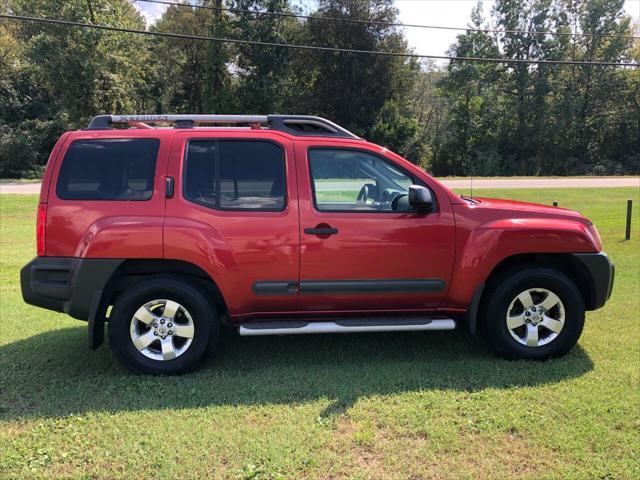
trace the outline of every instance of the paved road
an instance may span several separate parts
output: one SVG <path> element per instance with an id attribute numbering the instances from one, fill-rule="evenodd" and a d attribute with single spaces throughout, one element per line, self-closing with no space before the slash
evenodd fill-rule
<path id="1" fill-rule="evenodd" d="M 476 179 L 473 180 L 473 189 L 487 188 L 491 189 L 510 188 L 569 188 L 573 187 L 588 188 L 621 187 L 636 187 L 640 188 L 640 177 L 627 177 L 587 178 L 565 177 L 567 178 L 524 178 Z M 440 179 L 445 185 L 451 188 L 469 188 L 470 184 L 470 179 L 458 179 L 454 180 Z"/>
<path id="2" fill-rule="evenodd" d="M 611 187 L 640 187 L 640 177 L 587 178 L 529 178 L 473 179 L 473 189 L 489 188 L 493 189 L 508 188 L 566 188 L 577 187 L 588 188 Z M 38 194 L 40 190 L 40 183 L 8 183 L 0 185 L 0 194 Z M 470 179 L 440 179 L 447 187 L 459 189 L 470 188 Z M 350 186 L 350 182 L 344 182 L 339 188 Z M 358 188 L 360 184 L 353 188 Z"/>
<path id="3" fill-rule="evenodd" d="M 4 184 L 0 184 L 0 194 L 38 194 L 40 191 L 40 183 L 8 183 Z"/>

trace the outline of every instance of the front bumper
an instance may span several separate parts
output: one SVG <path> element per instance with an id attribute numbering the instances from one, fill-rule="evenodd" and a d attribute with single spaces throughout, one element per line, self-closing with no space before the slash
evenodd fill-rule
<path id="1" fill-rule="evenodd" d="M 607 302 L 611 295 L 613 289 L 615 274 L 615 266 L 609 259 L 606 253 L 600 252 L 601 253 L 574 254 L 574 256 L 583 269 L 587 274 L 589 281 L 591 293 L 590 298 L 586 306 L 588 310 L 594 310 L 602 307 Z"/>
<path id="2" fill-rule="evenodd" d="M 36 257 L 21 269 L 21 288 L 24 301 L 29 304 L 59 312 L 64 312 L 77 319 L 88 320 L 96 307 L 94 297 L 99 297 L 113 274 L 123 261 L 119 259 L 92 259 L 61 257 Z"/>

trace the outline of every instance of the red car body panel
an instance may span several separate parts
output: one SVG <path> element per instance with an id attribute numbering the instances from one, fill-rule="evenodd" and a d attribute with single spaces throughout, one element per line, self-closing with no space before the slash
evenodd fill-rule
<path id="1" fill-rule="evenodd" d="M 46 234 L 46 255 L 59 257 L 181 260 L 202 268 L 218 286 L 233 321 L 239 322 L 255 318 L 326 317 L 345 314 L 367 314 L 441 311 L 462 312 L 468 309 L 475 290 L 505 258 L 526 253 L 595 253 L 603 249 L 588 220 L 576 212 L 526 203 L 483 199 L 476 203 L 461 199 L 419 168 L 382 147 L 360 140 L 315 137 L 302 139 L 282 132 L 263 130 L 200 128 L 196 129 L 139 129 L 75 132 L 64 134 L 53 149 L 42 184 L 41 201 L 47 203 Z M 265 139 L 279 144 L 285 152 L 287 203 L 283 212 L 219 211 L 186 201 L 182 191 L 182 175 L 185 147 L 189 139 Z M 314 206 L 307 154 L 309 148 L 316 146 L 362 149 L 383 157 L 411 174 L 431 189 L 438 209 L 430 214 L 384 212 L 340 213 L 317 211 Z M 160 144 L 152 199 L 145 201 L 71 201 L 57 198 L 56 183 L 64 154 L 74 140 L 96 138 L 159 138 Z M 329 294 L 306 294 L 297 289 L 298 283 L 329 280 L 338 281 L 364 279 L 436 279 L 444 282 L 444 288 L 430 293 L 393 292 Z M 254 290 L 255 282 L 292 282 L 292 292 L 262 296 Z M 338 229 L 339 234 L 325 238 L 304 233 L 304 229 L 324 223 Z M 165 198 L 165 177 L 175 178 L 175 192 L 172 198 Z"/>
<path id="2" fill-rule="evenodd" d="M 386 150 L 374 145 L 357 141 L 335 141 L 318 139 L 296 140 L 296 156 L 299 174 L 298 179 L 300 204 L 301 258 L 300 281 L 371 279 L 439 279 L 444 281 L 445 287 L 442 291 L 431 293 L 379 292 L 375 295 L 349 294 L 299 294 L 299 302 L 301 311 L 319 312 L 350 309 L 384 311 L 396 311 L 399 305 L 408 310 L 423 311 L 436 308 L 444 301 L 452 273 L 455 247 L 455 225 L 451 202 L 447 194 L 438 188 L 434 188 L 438 206 L 438 210 L 427 216 L 416 213 L 374 212 L 363 212 L 351 213 L 318 211 L 314 205 L 309 164 L 307 156 L 309 149 L 316 147 L 341 147 L 367 151 L 389 158 Z M 303 234 L 304 229 L 315 227 L 320 224 L 324 224 L 338 229 L 338 234 L 327 237 Z M 424 172 L 414 170 L 414 166 L 405 160 L 394 162 L 414 175 L 425 176 Z"/>
<path id="3" fill-rule="evenodd" d="M 160 146 L 157 160 L 153 194 L 149 201 L 88 201 L 62 200 L 56 196 L 56 181 L 51 181 L 49 187 L 46 229 L 46 256 L 93 258 L 163 258 L 162 229 L 164 218 L 164 178 L 166 174 L 168 154 L 172 136 L 168 132 L 150 133 L 150 130 L 115 130 L 107 132 L 99 131 L 89 131 L 73 132 L 66 140 L 53 165 L 51 178 L 57 179 L 64 154 L 73 141 L 88 139 L 137 138 L 160 138 Z"/>
<path id="4" fill-rule="evenodd" d="M 577 213 L 569 210 L 521 202 L 481 199 L 481 203 L 475 205 L 467 202 L 454 204 L 456 223 L 456 262 L 452 284 L 448 297 L 448 306 L 454 308 L 466 308 L 477 285 L 483 283 L 494 269 L 504 260 L 515 255 L 529 254 L 578 253 L 593 253 L 601 251 L 599 240 L 593 237 L 588 227 L 589 221 Z"/>
<path id="5" fill-rule="evenodd" d="M 169 174 L 177 180 L 174 198 L 167 199 L 164 232 L 165 258 L 187 261 L 203 268 L 219 287 L 231 315 L 287 312 L 297 308 L 295 293 L 282 295 L 258 295 L 253 290 L 253 285 L 259 281 L 278 281 L 297 282 L 299 274 L 299 222 L 296 165 L 292 142 L 288 138 L 267 132 L 251 132 L 251 138 L 273 141 L 281 146 L 285 151 L 287 204 L 283 212 L 222 211 L 210 209 L 188 201 L 183 197 L 181 177 L 186 143 L 190 139 L 238 139 L 247 138 L 247 131 L 204 131 L 181 132 L 175 135 L 171 151 Z"/>

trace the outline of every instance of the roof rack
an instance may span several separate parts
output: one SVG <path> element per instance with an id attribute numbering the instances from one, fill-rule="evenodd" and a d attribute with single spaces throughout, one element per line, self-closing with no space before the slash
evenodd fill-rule
<path id="1" fill-rule="evenodd" d="M 263 124 L 272 130 L 282 131 L 297 136 L 329 136 L 356 139 L 361 139 L 351 132 L 336 124 L 322 117 L 299 115 L 209 115 L 195 114 L 161 115 L 101 115 L 93 118 L 86 130 L 98 130 L 111 129 L 114 125 L 123 124 L 139 128 L 152 128 L 148 124 L 161 123 L 174 123 L 176 128 L 192 128 L 200 124 L 219 125 L 248 125 L 255 129 L 261 129 Z"/>

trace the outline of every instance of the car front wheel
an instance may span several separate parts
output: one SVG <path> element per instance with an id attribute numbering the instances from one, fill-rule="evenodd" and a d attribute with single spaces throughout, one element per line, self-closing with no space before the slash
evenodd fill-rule
<path id="1" fill-rule="evenodd" d="M 509 359 L 535 359 L 542 360 L 566 354 L 577 342 L 581 334 L 584 323 L 585 308 L 582 296 L 574 282 L 561 272 L 549 268 L 530 267 L 503 277 L 489 286 L 486 299 L 483 303 L 482 320 L 483 332 L 491 348 L 500 355 Z"/>

